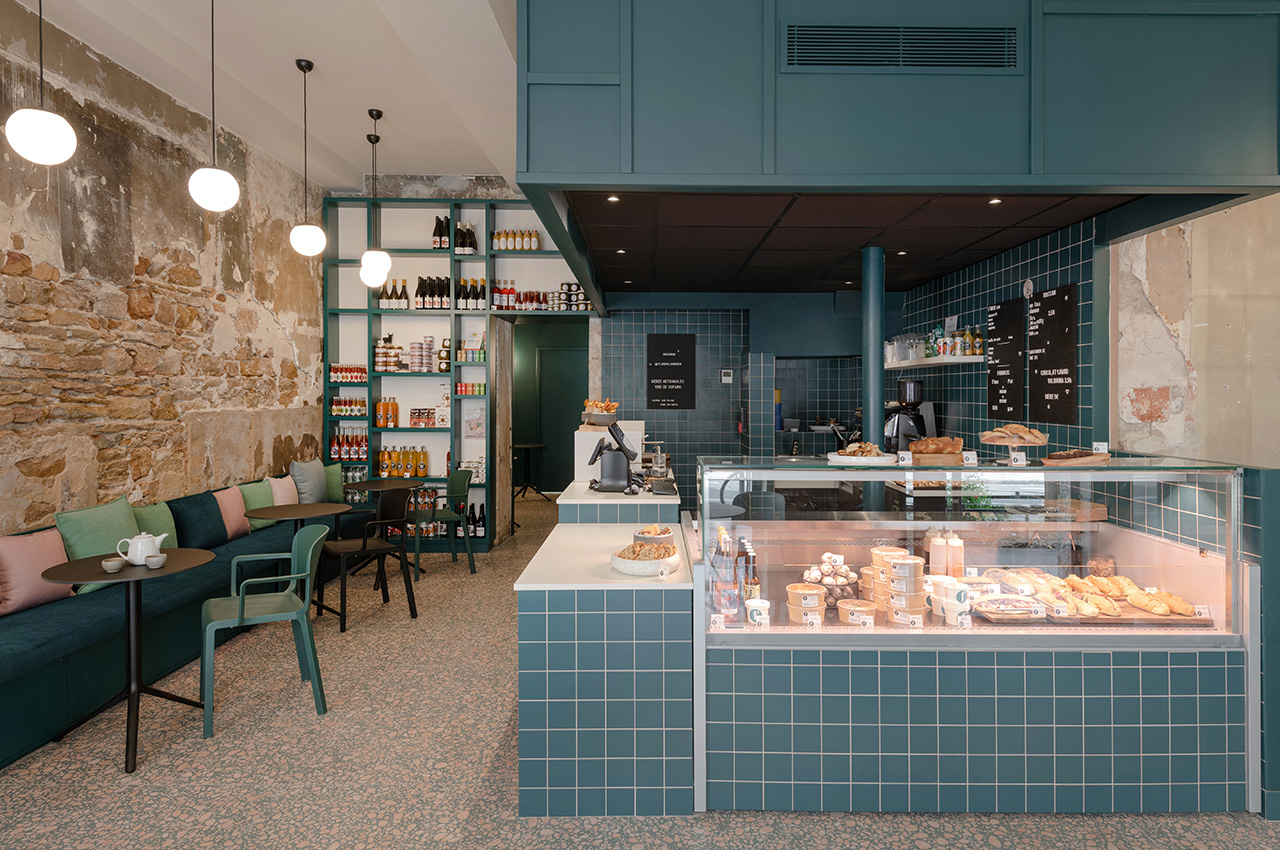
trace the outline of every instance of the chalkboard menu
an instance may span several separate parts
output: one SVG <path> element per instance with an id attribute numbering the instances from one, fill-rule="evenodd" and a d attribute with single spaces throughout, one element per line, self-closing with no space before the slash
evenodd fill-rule
<path id="1" fill-rule="evenodd" d="M 1030 375 L 1028 384 L 1031 421 L 1077 425 L 1077 311 L 1075 286 L 1065 286 L 1033 295 L 1028 302 L 1027 358 Z"/>
<path id="2" fill-rule="evenodd" d="M 696 409 L 696 334 L 648 334 L 647 339 L 647 409 Z"/>
<path id="3" fill-rule="evenodd" d="M 987 316 L 986 347 L 988 370 L 988 388 L 987 393 L 988 415 L 991 419 L 1021 421 L 1024 413 L 1024 378 L 1025 308 L 1024 299 L 1018 298 L 989 307 Z"/>

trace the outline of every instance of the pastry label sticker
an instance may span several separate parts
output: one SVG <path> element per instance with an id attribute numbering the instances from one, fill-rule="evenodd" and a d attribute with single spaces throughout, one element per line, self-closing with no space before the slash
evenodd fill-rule
<path id="1" fill-rule="evenodd" d="M 1025 596 L 1033 595 L 1033 588 L 1029 585 L 1016 585 L 1018 594 Z"/>
<path id="2" fill-rule="evenodd" d="M 1031 617 L 1044 617 L 1046 612 L 1045 606 L 1042 604 L 1036 604 L 1031 607 Z"/>
<path id="3" fill-rule="evenodd" d="M 758 615 L 755 621 L 755 625 L 760 628 L 768 628 L 770 625 L 770 615 L 766 613 Z"/>
<path id="4" fill-rule="evenodd" d="M 801 594 L 801 607 L 808 608 L 818 607 L 819 602 L 819 597 L 815 594 Z"/>
<path id="5" fill-rule="evenodd" d="M 923 619 L 921 615 L 917 614 L 909 614 L 904 611 L 893 611 L 893 618 L 894 622 L 914 628 L 922 628 L 923 624 Z"/>
<path id="6" fill-rule="evenodd" d="M 889 601 L 891 607 L 898 608 L 903 608 L 907 607 L 905 597 L 897 595 L 891 595 Z"/>
<path id="7" fill-rule="evenodd" d="M 868 628 L 873 627 L 875 623 L 875 619 L 873 614 L 859 613 L 855 613 L 850 615 L 850 625 L 860 628 Z"/>
<path id="8" fill-rule="evenodd" d="M 978 462 L 977 451 L 968 450 L 962 452 L 962 464 L 966 466 L 976 466 Z"/>
<path id="9" fill-rule="evenodd" d="M 1025 452 L 1011 451 L 1010 456 L 1010 462 L 1012 466 L 1019 467 L 1024 467 L 1028 465 L 1027 456 Z"/>
<path id="10" fill-rule="evenodd" d="M 1158 588 L 1153 586 L 1148 587 L 1144 587 L 1144 591 L 1149 594 L 1153 594 L 1158 591 Z"/>
<path id="11" fill-rule="evenodd" d="M 1100 442 L 1096 441 L 1092 443 L 1092 452 L 1096 454 L 1105 454 L 1109 453 L 1109 447 L 1107 442 Z"/>
<path id="12" fill-rule="evenodd" d="M 889 581 L 890 590 L 900 593 L 904 593 L 907 592 L 907 580 L 903 578 L 894 578 Z"/>
<path id="13" fill-rule="evenodd" d="M 911 577 L 913 574 L 912 564 L 910 562 L 894 561 L 890 568 L 892 575 L 900 577 Z"/>
<path id="14" fill-rule="evenodd" d="M 804 625 L 812 629 L 821 628 L 823 621 L 822 613 L 814 611 L 804 611 L 802 617 Z"/>
<path id="15" fill-rule="evenodd" d="M 978 577 L 978 571 L 976 567 L 964 567 L 964 577 Z"/>
<path id="16" fill-rule="evenodd" d="M 1207 606 L 1199 605 L 1194 606 L 1195 616 L 1201 618 L 1207 618 L 1211 616 Z"/>
<path id="17" fill-rule="evenodd" d="M 1052 608 L 1052 613 L 1054 617 L 1063 618 L 1070 616 L 1070 610 L 1066 605 L 1059 603 L 1055 603 Z"/>
<path id="18" fill-rule="evenodd" d="M 723 614 L 712 614 L 710 617 L 710 629 L 714 631 L 724 629 L 725 621 Z"/>
<path id="19" fill-rule="evenodd" d="M 899 465 L 912 465 L 912 452 L 908 451 L 899 451 L 897 454 L 897 461 Z"/>
<path id="20" fill-rule="evenodd" d="M 962 628 L 972 628 L 973 624 L 972 615 L 968 610 L 957 614 L 957 627 Z"/>

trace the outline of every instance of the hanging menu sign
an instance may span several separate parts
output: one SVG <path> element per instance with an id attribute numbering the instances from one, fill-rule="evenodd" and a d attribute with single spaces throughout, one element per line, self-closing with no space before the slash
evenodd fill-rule
<path id="1" fill-rule="evenodd" d="M 1075 286 L 1064 286 L 1033 295 L 1028 301 L 1027 357 L 1029 371 L 1030 417 L 1031 421 L 1077 425 L 1078 329 Z"/>
<path id="2" fill-rule="evenodd" d="M 1019 421 L 1023 420 L 1024 378 L 1025 308 L 1024 299 L 1018 298 L 988 307 L 986 341 L 988 372 L 988 387 L 987 394 L 988 416 L 993 419 Z"/>
<path id="3" fill-rule="evenodd" d="M 696 334 L 647 334 L 647 409 L 696 409 Z"/>

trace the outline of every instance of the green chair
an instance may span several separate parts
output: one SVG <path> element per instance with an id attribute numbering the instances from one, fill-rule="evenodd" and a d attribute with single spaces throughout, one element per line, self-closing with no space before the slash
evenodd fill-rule
<path id="1" fill-rule="evenodd" d="M 322 546 L 329 530 L 323 524 L 305 527 L 294 536 L 291 553 L 276 553 L 236 556 L 231 563 L 231 589 L 233 596 L 207 599 L 202 608 L 203 650 L 201 660 L 201 688 L 204 710 L 204 738 L 213 735 L 213 684 L 215 640 L 217 630 L 271 622 L 291 621 L 296 651 L 302 680 L 311 682 L 317 714 L 324 715 L 327 711 L 312 629 L 308 615 L 312 588 L 315 582 Z M 239 562 L 259 560 L 290 560 L 291 570 L 287 575 L 252 578 L 237 582 Z M 246 593 L 250 585 L 286 582 L 286 590 L 274 592 Z M 301 596 L 296 592 L 299 580 L 303 581 L 305 592 Z"/>
<path id="2" fill-rule="evenodd" d="M 446 493 L 433 502 L 430 511 L 414 511 L 426 522 L 447 522 L 446 535 L 449 541 L 453 562 L 458 560 L 454 523 L 461 524 L 471 575 L 476 573 L 474 557 L 469 530 L 466 526 L 466 513 L 469 502 L 469 493 L 472 471 L 463 469 L 452 472 L 447 479 Z M 419 537 L 415 542 L 415 580 L 420 576 L 417 563 L 420 556 Z M 452 510 L 452 506 L 461 504 L 461 514 Z M 440 507 L 439 499 L 444 499 L 445 507 Z"/>

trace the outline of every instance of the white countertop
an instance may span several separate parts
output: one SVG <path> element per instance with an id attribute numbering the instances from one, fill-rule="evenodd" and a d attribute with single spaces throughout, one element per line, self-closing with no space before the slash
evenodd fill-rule
<path id="1" fill-rule="evenodd" d="M 564 523 L 556 526 L 514 584 L 515 591 L 579 589 L 692 589 L 692 577 L 683 533 L 676 533 L 673 538 L 681 561 L 677 570 L 665 578 L 629 576 L 615 572 L 611 566 L 611 556 L 632 542 L 632 535 L 643 526 L 637 523 L 613 524 L 596 524 Z"/>
<path id="2" fill-rule="evenodd" d="M 590 489 L 587 482 L 575 480 L 565 488 L 557 500 L 558 504 L 679 504 L 680 500 L 678 493 L 673 495 L 658 495 L 645 491 L 632 495 L 615 492 L 598 492 Z"/>

